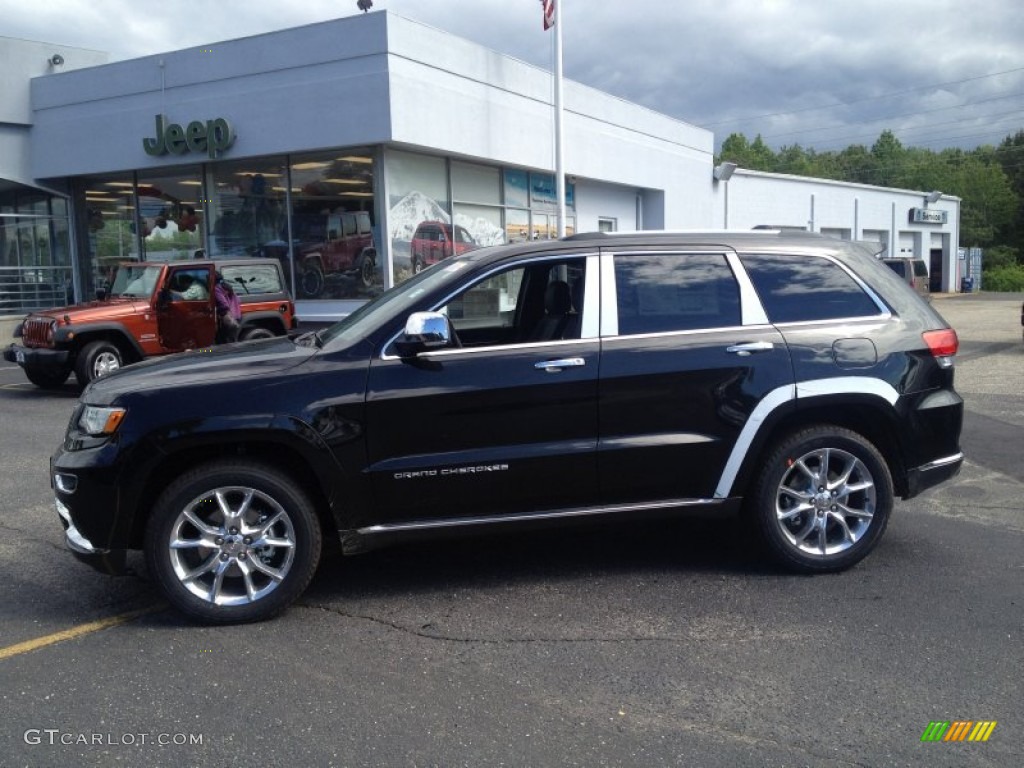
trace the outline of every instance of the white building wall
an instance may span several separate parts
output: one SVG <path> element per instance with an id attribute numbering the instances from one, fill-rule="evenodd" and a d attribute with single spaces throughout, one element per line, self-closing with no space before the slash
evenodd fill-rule
<path id="1" fill-rule="evenodd" d="M 56 77 L 65 72 L 106 62 L 110 56 L 106 53 L 60 45 L 0 37 L 0 179 L 27 185 L 34 184 L 30 163 L 30 132 L 33 121 L 30 84 L 33 77 Z"/>
<path id="2" fill-rule="evenodd" d="M 637 198 L 640 193 L 636 188 L 597 183 L 579 179 L 576 183 L 576 201 L 577 231 L 582 232 L 598 231 L 598 219 L 603 218 L 615 219 L 618 231 L 628 231 L 642 228 L 642 222 L 637 222 Z"/>
<path id="3" fill-rule="evenodd" d="M 448 154 L 480 158 L 512 166 L 554 170 L 552 77 L 549 72 L 507 57 L 425 25 L 389 15 L 388 36 L 392 140 L 401 145 L 431 147 Z M 664 226 L 676 228 L 707 226 L 712 210 L 706 189 L 713 157 L 713 134 L 709 132 L 569 80 L 564 87 L 565 171 L 566 175 L 664 191 Z"/>
<path id="4" fill-rule="evenodd" d="M 943 291 L 957 291 L 957 252 L 960 198 L 943 195 L 937 202 L 926 205 L 923 191 L 905 190 L 737 169 L 728 181 L 713 182 L 713 195 L 715 202 L 714 226 L 732 229 L 749 229 L 760 226 L 799 228 L 852 239 L 877 241 L 885 245 L 888 256 L 923 258 L 929 266 L 932 248 L 942 250 Z M 946 212 L 946 224 L 922 224 L 910 222 L 910 209 L 925 207 Z"/>

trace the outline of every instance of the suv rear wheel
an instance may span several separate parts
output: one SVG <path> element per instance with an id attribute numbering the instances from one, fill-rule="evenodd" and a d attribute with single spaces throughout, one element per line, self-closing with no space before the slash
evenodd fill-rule
<path id="1" fill-rule="evenodd" d="M 75 366 L 75 373 L 78 384 L 83 388 L 95 379 L 119 369 L 123 363 L 120 351 L 114 344 L 106 341 L 94 341 L 85 345 L 78 354 Z"/>
<path id="2" fill-rule="evenodd" d="M 303 592 L 316 570 L 321 549 L 321 529 L 311 501 L 291 478 L 267 465 L 252 462 L 222 461 L 201 466 L 173 482 L 160 497 L 147 526 L 145 548 L 148 565 L 169 601 L 187 614 L 208 623 L 228 623 L 264 620 L 282 611 Z"/>
<path id="3" fill-rule="evenodd" d="M 856 564 L 872 550 L 885 530 L 894 500 L 893 484 L 889 470 L 879 451 L 861 435 L 840 427 L 823 425 L 802 430 L 784 439 L 769 455 L 755 483 L 752 500 L 762 538 L 775 559 L 792 569 L 805 572 L 825 572 L 842 570 Z"/>

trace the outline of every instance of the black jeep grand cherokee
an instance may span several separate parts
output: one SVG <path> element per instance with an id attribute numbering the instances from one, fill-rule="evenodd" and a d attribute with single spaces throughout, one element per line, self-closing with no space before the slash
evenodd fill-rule
<path id="1" fill-rule="evenodd" d="M 570 520 L 641 519 L 691 509 L 748 510 L 770 552 L 787 567 L 812 572 L 844 570 L 869 554 L 884 532 L 896 496 L 907 498 L 959 472 L 962 401 L 952 387 L 956 332 L 889 269 L 855 244 L 816 235 L 762 232 L 579 235 L 558 241 L 479 249 L 424 271 L 323 332 L 182 354 L 132 366 L 89 385 L 52 460 L 52 482 L 69 546 L 78 556 L 112 573 L 124 564 L 126 550 L 142 548 L 163 591 L 180 610 L 208 622 L 266 619 L 302 594 L 318 564 L 323 536 L 336 537 L 347 554 L 409 537 Z"/>

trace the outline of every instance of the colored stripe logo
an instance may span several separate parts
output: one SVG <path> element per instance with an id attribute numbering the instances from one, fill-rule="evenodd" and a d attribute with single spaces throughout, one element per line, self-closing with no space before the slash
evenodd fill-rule
<path id="1" fill-rule="evenodd" d="M 921 742 L 936 742 L 940 741 L 951 742 L 983 742 L 988 740 L 997 725 L 997 721 L 933 721 L 928 724 L 921 737 Z"/>

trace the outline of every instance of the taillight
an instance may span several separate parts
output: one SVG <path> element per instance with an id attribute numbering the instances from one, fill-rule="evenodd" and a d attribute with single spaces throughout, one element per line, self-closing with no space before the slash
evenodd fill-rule
<path id="1" fill-rule="evenodd" d="M 931 353 L 943 367 L 950 367 L 953 363 L 953 358 L 958 350 L 958 338 L 956 332 L 951 328 L 924 332 L 922 336 Z"/>

